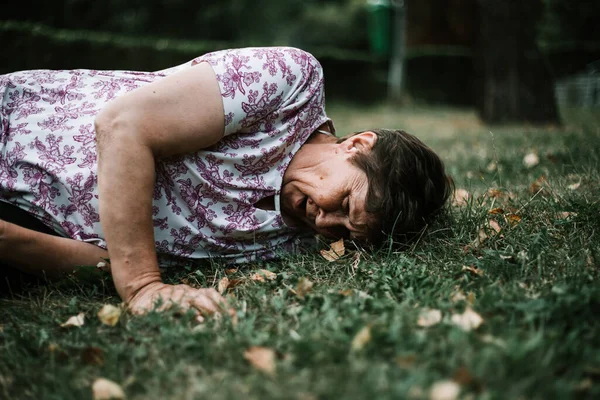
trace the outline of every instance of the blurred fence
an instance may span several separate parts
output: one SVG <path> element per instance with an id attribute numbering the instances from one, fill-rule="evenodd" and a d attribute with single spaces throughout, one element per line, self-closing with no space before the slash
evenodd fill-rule
<path id="1" fill-rule="evenodd" d="M 41 24 L 18 21 L 0 21 L 0 42 L 4 59 L 0 64 L 0 73 L 29 69 L 71 69 L 80 68 L 95 69 L 158 70 L 182 63 L 210 51 L 243 46 L 248 43 L 196 40 L 162 39 L 83 30 L 57 29 Z M 472 56 L 467 49 L 448 47 L 425 47 L 408 51 L 406 65 L 407 82 L 406 89 L 415 100 L 427 102 L 470 105 L 473 100 L 472 77 L 473 73 Z M 367 51 L 351 50 L 322 46 L 303 47 L 318 58 L 325 70 L 327 95 L 329 99 L 366 103 L 382 101 L 386 98 L 387 82 L 387 61 L 374 56 Z"/>
<path id="2" fill-rule="evenodd" d="M 43 24 L 20 21 L 0 21 L 0 44 L 2 48 L 0 74 L 24 69 L 67 69 L 82 68 L 97 69 L 158 70 L 182 63 L 210 51 L 259 44 L 253 43 L 228 41 L 167 39 L 148 36 L 137 36 L 77 29 L 58 29 Z M 477 73 L 472 51 L 468 47 L 454 46 L 420 46 L 407 49 L 405 67 L 405 89 L 410 98 L 419 102 L 465 106 L 473 106 Z M 327 95 L 330 100 L 369 103 L 382 101 L 386 98 L 387 82 L 387 60 L 376 57 L 367 50 L 347 49 L 329 46 L 300 46 L 317 57 L 325 70 Z M 575 74 L 576 68 L 598 58 L 600 54 L 600 48 L 596 46 L 581 48 L 563 47 L 557 48 L 546 47 L 545 51 L 558 83 L 556 87 L 556 96 L 560 106 L 569 105 L 591 104 L 598 101 L 598 69 L 584 74 Z"/>
<path id="3" fill-rule="evenodd" d="M 575 107 L 592 108 L 600 108 L 600 60 L 589 64 L 586 71 L 560 80 L 556 83 L 555 92 L 558 105 L 562 108 L 566 107 L 571 108 Z"/>

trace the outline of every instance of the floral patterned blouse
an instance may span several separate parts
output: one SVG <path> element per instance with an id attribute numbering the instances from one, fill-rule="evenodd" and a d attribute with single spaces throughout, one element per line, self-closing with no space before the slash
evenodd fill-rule
<path id="1" fill-rule="evenodd" d="M 208 62 L 214 70 L 219 84 L 225 112 L 225 136 L 218 144 L 202 151 L 157 162 L 153 201 L 154 236 L 162 266 L 175 260 L 220 257 L 236 262 L 272 258 L 295 247 L 297 232 L 285 225 L 279 210 L 279 197 L 284 173 L 291 159 L 312 133 L 328 120 L 324 110 L 323 74 L 319 62 L 307 52 L 295 48 L 273 47 L 225 50 L 207 54 L 176 67 L 156 72 L 77 70 L 33 70 L 0 75 L 0 200 L 16 205 L 38 218 L 55 231 L 67 237 L 92 243 L 105 248 L 98 210 L 97 169 L 94 118 L 107 102 L 122 94 L 184 68 L 189 68 L 200 62 Z M 254 206 L 257 200 L 274 195 L 276 211 L 264 210 Z"/>

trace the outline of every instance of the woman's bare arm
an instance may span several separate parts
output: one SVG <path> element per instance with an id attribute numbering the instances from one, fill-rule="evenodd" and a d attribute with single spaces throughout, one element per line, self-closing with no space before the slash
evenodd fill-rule
<path id="1" fill-rule="evenodd" d="M 91 244 L 71 239 L 51 235 L 24 228 L 0 219 L 0 261 L 6 264 L 12 265 L 22 271 L 51 278 L 74 272 L 75 267 L 85 265 L 95 265 L 103 259 L 108 257 L 108 251 Z"/>
<path id="2" fill-rule="evenodd" d="M 135 90 L 109 103 L 96 118 L 96 131 L 98 147 L 98 170 L 100 217 L 110 256 L 112 273 L 116 288 L 121 297 L 135 311 L 141 312 L 153 308 L 154 302 L 160 298 L 164 302 L 176 302 L 182 306 L 204 311 L 213 312 L 218 310 L 218 303 L 224 300 L 215 290 L 201 291 L 182 285 L 175 287 L 161 283 L 154 242 L 152 218 L 152 194 L 155 177 L 155 163 L 157 158 L 198 151 L 216 143 L 222 138 L 224 130 L 224 114 L 220 91 L 212 68 L 204 62 L 192 67 Z"/>

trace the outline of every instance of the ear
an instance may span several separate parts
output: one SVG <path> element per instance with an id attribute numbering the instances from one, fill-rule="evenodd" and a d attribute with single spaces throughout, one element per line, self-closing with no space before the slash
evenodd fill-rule
<path id="1" fill-rule="evenodd" d="M 358 151 L 363 152 L 367 152 L 371 150 L 375 144 L 377 140 L 377 135 L 373 132 L 369 131 L 365 131 L 355 135 L 348 138 L 340 144 L 343 146 L 345 152 L 350 154 L 354 154 Z"/>

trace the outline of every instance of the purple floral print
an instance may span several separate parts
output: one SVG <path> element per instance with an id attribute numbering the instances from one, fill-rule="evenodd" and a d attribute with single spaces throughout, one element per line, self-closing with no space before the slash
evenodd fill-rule
<path id="1" fill-rule="evenodd" d="M 170 69 L 154 72 L 77 70 L 52 71 L 42 70 L 18 72 L 0 76 L 0 92 L 3 96 L 0 108 L 0 200 L 16 204 L 65 236 L 106 247 L 98 213 L 97 164 L 94 118 L 107 102 L 123 94 L 175 72 L 206 61 L 213 67 L 220 88 L 224 110 L 225 136 L 218 144 L 202 151 L 157 161 L 152 211 L 156 246 L 160 258 L 168 261 L 221 257 L 234 261 L 265 259 L 293 249 L 297 232 L 285 225 L 279 211 L 262 210 L 254 206 L 260 199 L 279 194 L 283 175 L 291 159 L 316 128 L 328 120 L 324 108 L 323 76 L 319 62 L 308 53 L 294 48 L 275 47 L 226 50 L 210 53 Z"/>

